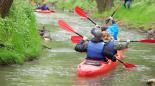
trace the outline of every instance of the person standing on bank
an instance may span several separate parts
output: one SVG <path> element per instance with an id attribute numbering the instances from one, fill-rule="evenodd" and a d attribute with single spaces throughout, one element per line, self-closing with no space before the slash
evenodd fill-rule
<path id="1" fill-rule="evenodd" d="M 126 8 L 130 8 L 131 6 L 132 0 L 124 0 L 124 7 Z"/>

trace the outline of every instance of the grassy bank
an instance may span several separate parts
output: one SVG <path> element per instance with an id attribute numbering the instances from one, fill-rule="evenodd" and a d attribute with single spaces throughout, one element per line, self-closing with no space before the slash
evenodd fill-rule
<path id="1" fill-rule="evenodd" d="M 155 13 L 155 9 L 154 4 L 155 6 L 155 1 L 153 0 L 134 0 L 132 4 L 131 9 L 124 8 L 123 5 L 122 3 L 122 5 L 119 10 L 118 10 L 114 16 L 115 19 L 123 21 L 123 23 L 127 24 L 132 25 L 135 27 L 137 27 L 144 26 L 146 30 L 147 29 L 151 27 L 154 28 L 155 26 L 155 19 L 154 15 Z M 89 10 L 89 16 L 90 14 L 91 18 L 104 18 L 109 17 L 120 2 L 120 0 L 115 0 L 114 5 L 114 7 L 110 10 L 101 14 L 100 15 L 97 11 L 96 5 L 96 1 L 94 0 L 93 1 L 92 3 L 91 0 L 83 0 L 81 3 L 81 0 L 65 0 L 67 1 L 61 0 L 48 0 L 49 2 L 53 2 L 57 1 L 56 6 L 57 8 L 61 9 L 65 9 L 73 11 L 75 6 L 79 6 L 83 8 L 84 10 L 88 12 Z"/>
<path id="2" fill-rule="evenodd" d="M 0 64 L 9 64 L 18 63 L 22 63 L 26 60 L 31 60 L 35 58 L 39 55 L 41 49 L 40 45 L 41 43 L 40 38 L 36 29 L 36 22 L 35 17 L 32 11 L 31 7 L 26 0 L 14 0 L 13 4 L 10 10 L 9 14 L 6 18 L 2 19 L 1 17 L 0 22 L 0 44 L 2 44 L 5 46 L 1 47 L 0 48 Z"/>
<path id="3" fill-rule="evenodd" d="M 155 3 L 152 2 L 154 1 L 144 1 L 136 2 L 136 0 L 132 3 L 132 5 L 130 9 L 124 8 L 124 6 L 122 5 L 119 10 L 118 10 L 114 16 L 114 18 L 118 19 L 122 21 L 126 24 L 129 24 L 136 27 L 140 27 L 142 26 L 146 28 L 144 29 L 149 29 L 151 26 L 151 28 L 155 28 L 155 16 L 154 18 L 155 10 L 155 6 L 154 8 Z M 94 18 L 96 18 L 103 17 L 101 18 L 108 17 L 113 12 L 117 5 L 116 3 L 116 5 L 113 9 L 102 14 L 95 13 L 91 16 Z"/>

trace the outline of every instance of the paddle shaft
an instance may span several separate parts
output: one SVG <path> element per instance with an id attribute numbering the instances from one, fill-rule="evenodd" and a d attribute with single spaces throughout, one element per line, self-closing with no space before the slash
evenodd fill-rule
<path id="1" fill-rule="evenodd" d="M 74 33 L 78 35 L 83 38 L 84 37 L 80 34 L 74 31 Z"/>
<path id="2" fill-rule="evenodd" d="M 140 42 L 138 41 L 129 41 L 132 42 Z M 118 41 L 121 42 L 128 42 L 126 41 Z"/>
<path id="3" fill-rule="evenodd" d="M 124 64 L 124 62 L 116 58 L 120 63 Z"/>
<path id="4" fill-rule="evenodd" d="M 111 15 L 112 18 L 116 12 L 120 7 L 122 3 L 123 2 L 121 2 L 114 11 Z M 106 22 L 106 25 L 110 20 L 109 18 Z"/>
<path id="5" fill-rule="evenodd" d="M 88 17 L 87 18 L 95 25 L 97 25 L 93 20 Z"/>
<path id="6" fill-rule="evenodd" d="M 114 11 L 111 15 L 112 18 L 116 12 L 120 7 L 122 3 L 123 2 L 121 2 Z"/>
<path id="7" fill-rule="evenodd" d="M 129 41 L 132 42 L 141 42 L 139 41 Z M 119 41 L 122 42 L 128 42 L 126 41 Z M 143 42 L 142 41 L 142 43 L 143 43 Z M 148 41 L 148 43 L 149 43 L 149 42 Z"/>

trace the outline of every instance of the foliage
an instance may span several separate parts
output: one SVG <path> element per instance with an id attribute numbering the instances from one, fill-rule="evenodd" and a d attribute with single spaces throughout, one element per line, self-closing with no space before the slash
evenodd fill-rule
<path id="1" fill-rule="evenodd" d="M 0 48 L 0 64 L 6 64 L 19 63 L 23 63 L 25 60 L 37 58 L 35 57 L 39 55 L 41 49 L 40 46 L 41 42 L 39 36 L 37 32 L 36 27 L 35 17 L 32 11 L 32 9 L 30 5 L 24 0 L 14 0 L 13 4 L 10 10 L 8 17 L 7 17 L 3 19 L 1 17 L 0 22 L 0 43 L 4 44 L 6 46 L 2 48 Z"/>
<path id="2" fill-rule="evenodd" d="M 155 20 L 154 16 L 155 12 L 155 9 L 153 1 L 149 0 L 144 0 L 146 1 L 140 0 L 142 1 L 134 0 L 132 4 L 130 9 L 125 8 L 122 3 L 122 7 L 119 8 L 121 9 L 117 9 L 119 10 L 115 13 L 114 18 L 121 20 L 125 23 L 127 24 L 131 24 L 136 27 L 144 26 L 146 28 L 144 29 L 149 29 L 151 27 L 155 27 L 155 25 L 153 25 L 153 24 Z M 92 17 L 95 18 L 105 18 L 110 16 L 113 12 L 117 6 L 120 2 L 116 1 L 115 3 L 115 7 L 112 7 L 114 8 L 110 10 L 104 13 L 105 14 L 100 14 L 96 12 L 92 14 Z"/>
<path id="3" fill-rule="evenodd" d="M 153 3 L 150 3 L 150 1 L 140 1 L 136 3 L 136 2 L 137 1 L 133 2 L 131 9 L 127 9 L 122 6 L 121 9 L 119 9 L 115 16 L 115 18 L 121 19 L 122 21 L 127 22 L 129 23 L 127 24 L 133 24 L 135 26 L 143 26 L 148 28 L 149 27 L 153 24 L 151 23 L 154 23 L 155 19 L 154 15 L 155 13 L 155 8 Z"/>
<path id="4" fill-rule="evenodd" d="M 57 6 L 57 8 L 64 9 L 73 10 L 75 6 L 79 6 L 83 8 L 85 10 L 94 9 L 96 7 L 96 3 L 95 0 L 92 1 L 94 2 L 92 2 L 89 0 L 82 0 L 84 1 L 80 0 L 75 0 L 77 1 L 73 0 L 65 0 L 67 1 L 61 0 L 56 0 L 58 1 Z"/>

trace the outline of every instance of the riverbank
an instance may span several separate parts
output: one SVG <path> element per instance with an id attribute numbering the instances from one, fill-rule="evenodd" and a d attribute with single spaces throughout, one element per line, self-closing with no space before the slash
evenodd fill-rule
<path id="1" fill-rule="evenodd" d="M 38 58 L 39 55 L 41 51 L 41 40 L 38 34 L 38 32 L 36 28 L 36 22 L 35 17 L 34 15 L 31 7 L 27 1 L 19 0 L 14 0 L 9 12 L 8 16 L 4 18 L 0 18 L 0 45 L 1 43 L 0 50 L 0 64 L 4 65 L 17 64 L 22 64 L 26 61 L 32 60 Z"/>

